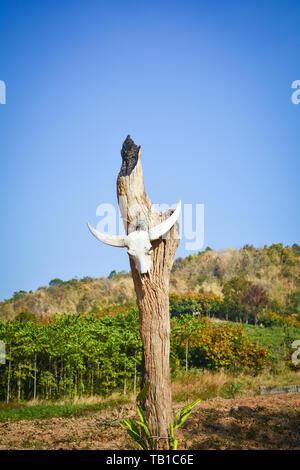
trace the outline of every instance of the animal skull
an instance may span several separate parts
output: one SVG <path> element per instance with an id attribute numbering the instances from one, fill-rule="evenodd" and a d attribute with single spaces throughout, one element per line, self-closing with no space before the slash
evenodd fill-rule
<path id="1" fill-rule="evenodd" d="M 168 232 L 178 219 L 181 208 L 181 200 L 171 216 L 160 224 L 147 230 L 140 229 L 136 230 L 125 236 L 110 235 L 101 233 L 96 230 L 87 223 L 88 227 L 92 234 L 99 240 L 106 244 L 117 247 L 127 247 L 129 256 L 133 258 L 137 269 L 141 276 L 147 274 L 148 274 L 151 280 L 151 255 L 153 251 L 151 241 L 156 240 Z"/>

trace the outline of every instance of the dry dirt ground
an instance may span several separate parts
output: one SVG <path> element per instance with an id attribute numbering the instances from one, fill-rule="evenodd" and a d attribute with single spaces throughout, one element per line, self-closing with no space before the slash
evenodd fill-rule
<path id="1" fill-rule="evenodd" d="M 176 431 L 180 449 L 300 449 L 300 394 L 287 394 L 231 399 L 214 398 L 200 403 L 181 429 Z M 134 404 L 128 404 L 112 410 L 94 413 L 87 413 L 86 416 L 5 423 L 0 423 L 0 449 L 90 449 L 129 450 L 137 448 L 127 435 L 126 431 L 119 427 L 119 422 L 126 417 L 134 418 L 135 414 Z M 185 404 L 176 404 L 175 411 Z"/>

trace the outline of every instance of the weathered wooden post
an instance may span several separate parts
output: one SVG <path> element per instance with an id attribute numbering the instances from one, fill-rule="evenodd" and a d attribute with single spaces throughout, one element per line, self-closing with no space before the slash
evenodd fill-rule
<path id="1" fill-rule="evenodd" d="M 180 202 L 175 211 L 169 210 L 164 213 L 159 212 L 152 204 L 145 190 L 141 158 L 141 148 L 135 144 L 128 135 L 121 150 L 122 164 L 117 180 L 117 196 L 127 236 L 112 236 L 99 233 L 89 226 L 93 234 L 100 240 L 114 246 L 127 246 L 129 255 L 131 270 L 135 288 L 140 317 L 140 331 L 143 347 L 143 359 L 141 381 L 141 388 L 147 381 L 151 384 L 143 404 L 150 428 L 158 449 L 168 448 L 168 440 L 172 418 L 171 380 L 169 363 L 170 345 L 169 288 L 169 279 L 174 256 L 179 243 L 178 226 L 177 221 L 180 211 Z"/>

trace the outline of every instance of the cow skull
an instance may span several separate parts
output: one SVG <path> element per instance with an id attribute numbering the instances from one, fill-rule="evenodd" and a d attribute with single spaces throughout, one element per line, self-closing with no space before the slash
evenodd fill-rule
<path id="1" fill-rule="evenodd" d="M 92 234 L 99 240 L 106 244 L 117 247 L 127 247 L 129 256 L 133 258 L 136 267 L 142 278 L 142 275 L 148 274 L 151 280 L 151 255 L 153 251 L 151 241 L 155 240 L 167 233 L 176 222 L 179 216 L 181 208 L 181 200 L 172 215 L 160 224 L 147 230 L 139 228 L 125 236 L 119 236 L 100 233 L 88 224 L 88 227 Z"/>

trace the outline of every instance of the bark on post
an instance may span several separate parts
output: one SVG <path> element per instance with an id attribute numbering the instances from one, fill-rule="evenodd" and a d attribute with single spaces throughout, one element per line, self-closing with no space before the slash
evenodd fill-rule
<path id="1" fill-rule="evenodd" d="M 143 405 L 153 436 L 159 436 L 154 440 L 158 449 L 168 448 L 168 439 L 172 417 L 171 381 L 169 364 L 170 344 L 169 289 L 169 279 L 175 253 L 179 243 L 178 230 L 178 223 L 170 231 L 167 238 L 163 237 L 152 242 L 153 249 L 152 262 L 152 280 L 147 277 L 142 282 L 133 260 L 130 256 L 130 265 L 136 293 L 140 317 L 140 331 L 143 347 L 143 358 L 141 382 L 141 388 L 148 380 L 150 384 L 149 392 L 144 400 Z M 119 205 L 126 231 L 128 234 L 135 229 L 129 225 L 138 217 L 147 216 L 149 227 L 155 226 L 171 215 L 172 211 L 160 212 L 155 208 L 151 206 L 151 202 L 145 190 L 141 158 L 141 148 L 134 143 L 129 135 L 123 144 L 121 152 L 122 160 L 122 165 L 117 181 L 117 192 Z"/>

